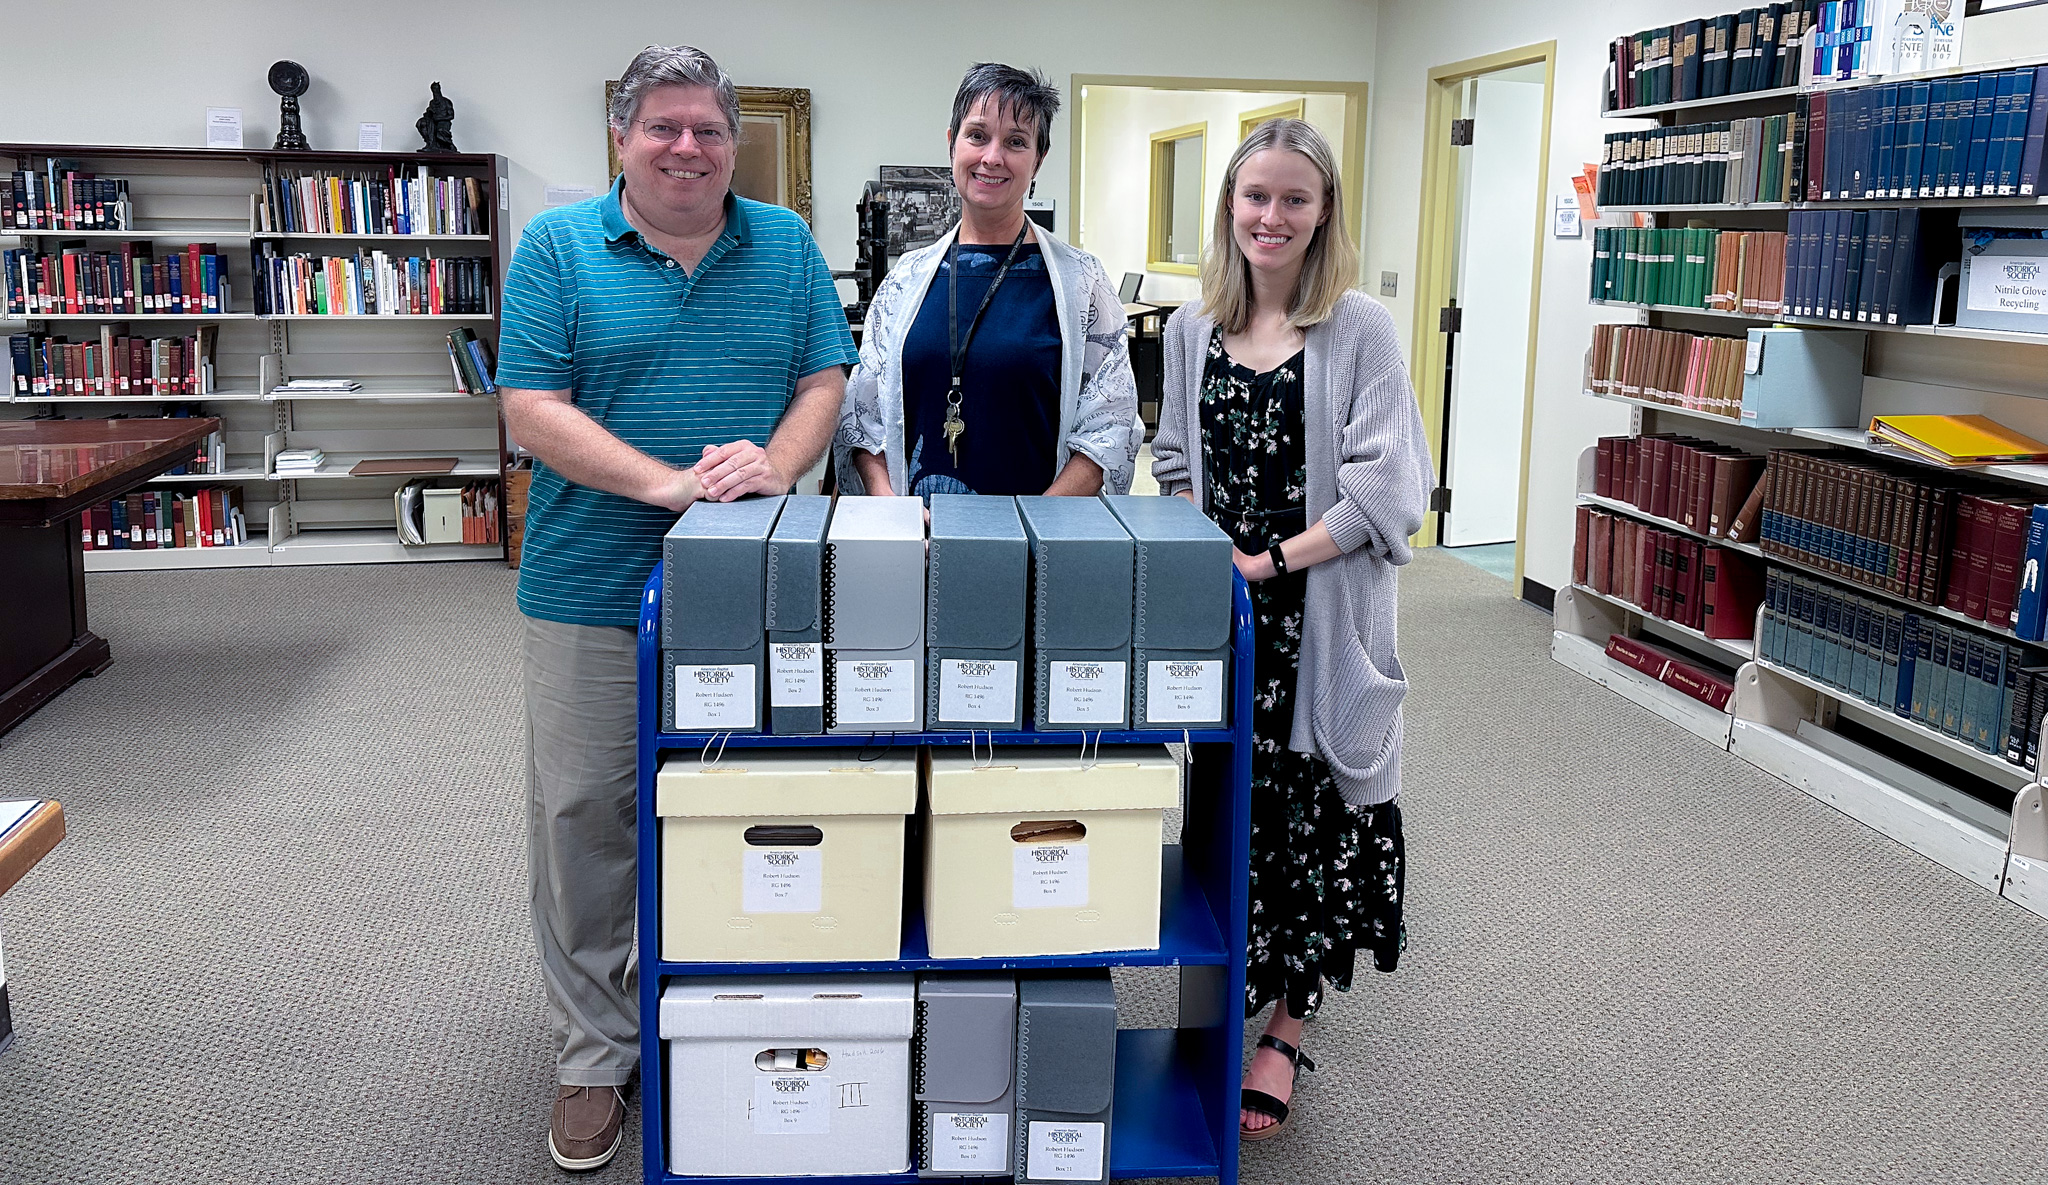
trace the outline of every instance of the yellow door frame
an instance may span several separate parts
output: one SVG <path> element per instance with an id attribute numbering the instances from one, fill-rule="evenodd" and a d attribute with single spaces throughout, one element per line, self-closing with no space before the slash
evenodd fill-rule
<path id="1" fill-rule="evenodd" d="M 1456 87 L 1467 78 L 1536 63 L 1544 65 L 1544 91 L 1536 209 L 1532 232 L 1536 239 L 1532 273 L 1512 595 L 1519 596 L 1524 572 L 1529 472 L 1535 389 L 1535 375 L 1547 218 L 1544 197 L 1547 193 L 1556 49 L 1555 40 L 1434 67 L 1428 72 L 1424 149 L 1410 371 L 1433 456 L 1441 466 L 1447 441 L 1442 438 L 1445 338 L 1438 328 L 1437 313 L 1452 294 L 1457 218 L 1457 156 L 1449 144 L 1452 120 L 1458 117 Z M 1431 514 L 1416 539 L 1421 546 L 1436 544 L 1438 516 Z"/>
<path id="2" fill-rule="evenodd" d="M 1076 74 L 1070 76 L 1069 94 L 1073 99 L 1073 122 L 1070 134 L 1069 201 L 1071 236 L 1076 246 L 1085 246 L 1081 216 L 1086 105 L 1081 93 L 1087 86 L 1113 86 L 1195 91 L 1235 91 L 1341 95 L 1345 101 L 1344 144 L 1337 146 L 1347 202 L 1346 221 L 1355 243 L 1363 244 L 1362 227 L 1368 85 L 1365 81 L 1318 81 L 1200 77 Z"/>
<path id="3" fill-rule="evenodd" d="M 1297 99 L 1241 113 L 1238 118 L 1239 126 L 1237 143 L 1241 143 L 1259 124 L 1275 118 L 1287 118 L 1300 119 L 1304 117 L 1305 100 Z"/>

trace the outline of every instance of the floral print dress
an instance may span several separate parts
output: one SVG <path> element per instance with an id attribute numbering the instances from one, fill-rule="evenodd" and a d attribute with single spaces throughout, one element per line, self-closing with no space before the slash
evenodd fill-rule
<path id="1" fill-rule="evenodd" d="M 1281 999 L 1298 1019 L 1314 1015 L 1326 984 L 1348 991 L 1357 949 L 1370 949 L 1379 970 L 1393 972 L 1406 939 L 1402 919 L 1404 856 L 1399 805 L 1355 806 L 1345 803 L 1322 757 L 1289 750 L 1305 597 L 1305 573 L 1294 573 L 1251 584 L 1256 642 L 1253 678 L 1250 911 L 1246 1006 L 1248 1017 Z M 1229 358 L 1219 329 L 1211 336 L 1200 389 L 1203 471 L 1207 476 L 1211 515 L 1244 553 L 1255 554 L 1306 529 L 1303 352 L 1260 375 Z"/>

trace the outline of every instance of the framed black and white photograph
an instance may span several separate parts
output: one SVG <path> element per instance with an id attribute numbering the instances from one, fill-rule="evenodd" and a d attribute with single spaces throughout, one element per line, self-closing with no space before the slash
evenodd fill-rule
<path id="1" fill-rule="evenodd" d="M 888 227 L 888 254 L 893 259 L 905 253 L 935 243 L 960 217 L 961 201 L 948 166 L 880 166 L 879 183 L 884 198 L 889 204 Z"/>

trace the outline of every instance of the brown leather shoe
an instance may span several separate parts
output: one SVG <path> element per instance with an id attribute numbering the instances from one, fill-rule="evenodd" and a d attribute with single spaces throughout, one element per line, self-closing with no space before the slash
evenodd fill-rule
<path id="1" fill-rule="evenodd" d="M 623 1092 L 617 1087 L 579 1087 L 560 1084 L 552 1110 L 548 1148 L 555 1163 L 567 1171 L 587 1171 L 602 1167 L 614 1157 L 621 1143 L 625 1116 Z"/>

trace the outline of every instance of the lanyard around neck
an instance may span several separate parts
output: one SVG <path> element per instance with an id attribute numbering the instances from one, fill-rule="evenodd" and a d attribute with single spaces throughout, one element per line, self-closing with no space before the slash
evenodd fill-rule
<path id="1" fill-rule="evenodd" d="M 1029 228 L 1028 218 L 1018 234 L 1002 264 L 984 295 L 968 327 L 965 339 L 961 338 L 958 320 L 957 284 L 959 261 L 959 240 L 957 234 L 949 250 L 948 270 L 950 366 L 951 386 L 955 391 L 960 387 L 967 351 L 984 315 L 1020 252 Z"/>

